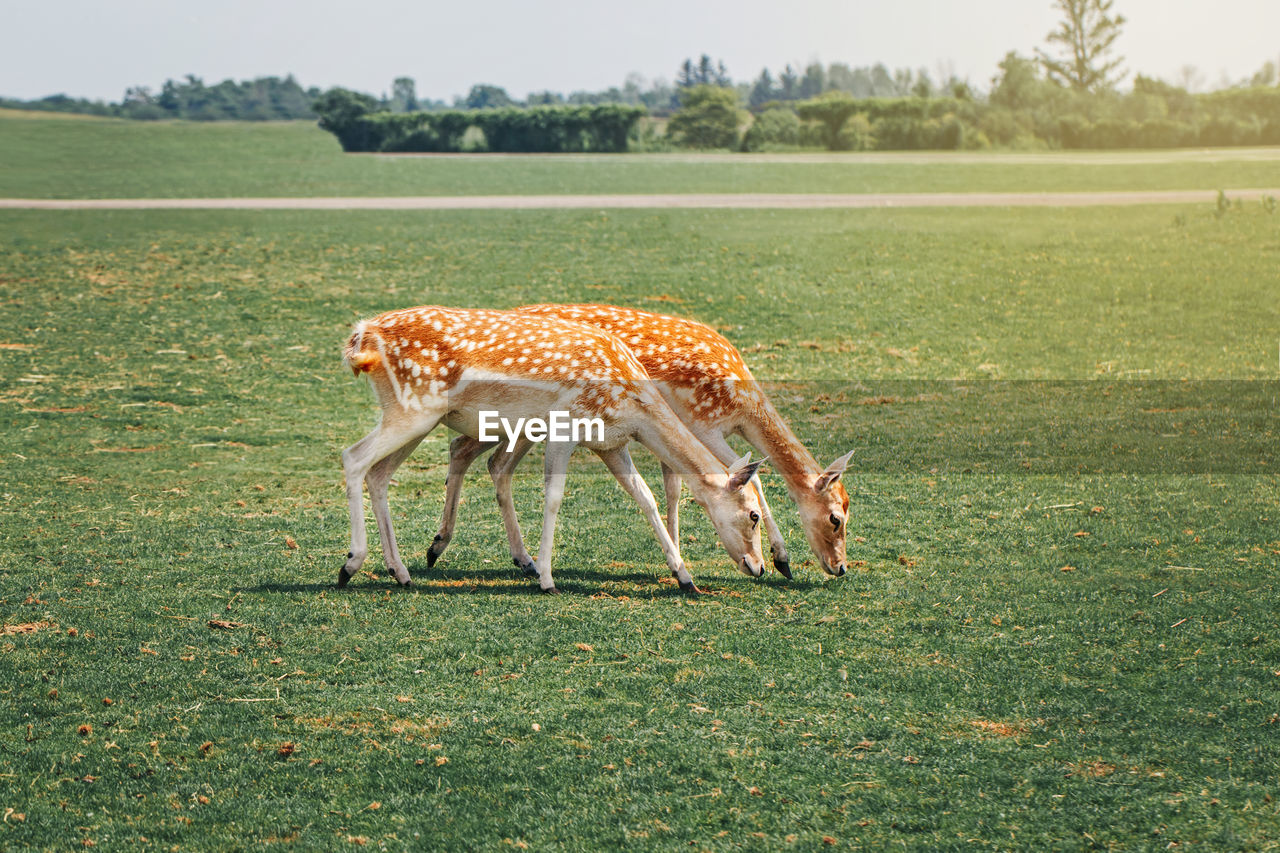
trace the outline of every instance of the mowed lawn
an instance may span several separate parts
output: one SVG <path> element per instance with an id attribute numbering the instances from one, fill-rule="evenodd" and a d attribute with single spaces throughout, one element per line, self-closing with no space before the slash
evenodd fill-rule
<path id="1" fill-rule="evenodd" d="M 501 194 L 986 192 L 1277 188 L 1277 150 L 1271 149 L 1154 152 L 908 153 L 773 155 L 714 154 L 560 155 L 461 157 L 343 155 L 335 138 L 309 121 L 269 123 L 146 122 L 80 117 L 75 120 L 29 112 L 0 111 L 0 198 L 112 198 L 285 196 L 385 196 Z"/>
<path id="2" fill-rule="evenodd" d="M 516 849 L 1166 849 L 1267 849 L 1280 841 L 1275 769 L 1280 758 L 1279 482 L 1273 470 L 1232 463 L 1202 471 L 1182 460 L 1105 464 L 1088 470 L 867 465 L 900 428 L 904 445 L 943 437 L 929 395 L 899 395 L 904 380 L 952 379 L 1022 388 L 1034 380 L 1276 381 L 1280 218 L 1253 204 L 1218 215 L 1209 207 L 1004 211 L 291 213 L 11 212 L 0 215 L 0 449 L 6 464 L 0 511 L 0 813 L 0 847 Z M 339 348 L 355 318 L 420 302 L 502 307 L 535 300 L 609 301 L 690 315 L 716 325 L 739 346 L 822 462 L 852 448 L 850 575 L 828 581 L 814 565 L 776 474 L 765 478 L 792 550 L 796 580 L 743 578 L 721 554 L 705 516 L 686 498 L 682 548 L 704 596 L 681 596 L 638 512 L 588 453 L 576 458 L 560 522 L 554 571 L 565 596 L 545 598 L 510 565 L 489 485 L 476 468 L 453 546 L 434 570 L 424 564 L 442 500 L 447 434 L 435 433 L 401 470 L 391 503 L 415 586 L 401 591 L 382 572 L 378 550 L 346 590 L 332 588 L 349 537 L 338 453 L 374 425 L 370 393 L 340 366 Z M 531 542 L 541 513 L 537 454 L 517 477 L 517 501 Z M 190 194 L 245 191 L 212 174 Z M 173 192 L 141 181 L 129 194 Z M 637 454 L 656 487 L 656 462 Z"/>

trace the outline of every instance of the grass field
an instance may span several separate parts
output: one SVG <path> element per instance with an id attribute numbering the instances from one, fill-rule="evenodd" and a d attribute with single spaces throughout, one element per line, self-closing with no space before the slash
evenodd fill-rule
<path id="1" fill-rule="evenodd" d="M 1273 849 L 1280 841 L 1275 769 L 1280 758 L 1279 480 L 1239 460 L 1202 471 L 1182 457 L 1077 471 L 917 465 L 884 449 L 928 446 L 948 428 L 932 397 L 892 391 L 929 379 L 1020 389 L 1041 380 L 1168 380 L 1193 389 L 1235 379 L 1267 393 L 1277 377 L 1279 218 L 1253 204 L 1218 215 L 1209 207 L 1005 211 L 276 213 L 0 212 L 0 455 L 0 651 L 0 847 L 22 847 L 510 849 L 1166 849 Z M 332 588 L 349 536 L 337 454 L 374 423 L 369 392 L 340 367 L 338 350 L 352 320 L 384 309 L 426 302 L 500 307 L 538 300 L 610 301 L 684 313 L 715 324 L 742 349 L 801 436 L 824 462 L 852 447 L 850 575 L 827 582 L 813 564 L 776 475 L 766 477 L 793 553 L 796 580 L 742 578 L 717 549 L 709 523 L 692 503 L 684 512 L 685 557 L 705 596 L 680 596 L 640 515 L 594 460 L 576 458 L 557 539 L 557 599 L 544 598 L 510 566 L 490 491 L 477 469 L 452 547 L 433 571 L 424 566 L 442 495 L 447 436 L 433 434 L 401 471 L 391 502 L 415 586 L 400 591 L 381 572 L 378 551 L 345 591 Z M 403 192 L 431 191 L 424 176 L 453 174 L 454 192 L 508 179 L 507 193 L 585 177 L 566 165 L 330 162 L 329 141 L 308 127 L 151 126 L 134 134 L 184 134 L 204 158 L 227 158 L 236 137 L 312 139 L 294 192 L 349 192 L 378 170 L 421 170 Z M 173 176 L 192 169 L 181 195 L 245 192 L 262 165 L 210 172 L 207 159 L 128 175 L 123 154 L 91 180 L 78 123 L 66 122 L 65 174 L 28 162 L 4 173 L 4 193 L 170 195 Z M 536 457 L 516 483 L 527 534 L 541 518 Z M 625 164 L 599 183 L 629 187 L 640 173 L 678 182 L 680 168 Z M 920 175 L 877 164 L 856 180 L 914 185 Z M 855 170 L 815 163 L 829 190 Z M 936 173 L 969 187 L 978 173 L 942 164 Z M 1249 422 L 1276 428 L 1266 395 Z M 1132 179 L 1120 171 L 1087 170 L 1086 182 Z M 1061 177 L 1044 167 L 1023 189 Z M 751 180 L 783 181 L 770 167 Z"/>
<path id="2" fill-rule="evenodd" d="M 785 158 L 723 154 L 703 156 L 626 155 L 451 158 L 344 156 L 333 136 L 309 122 L 275 123 L 132 122 L 112 119 L 66 119 L 0 113 L 0 197 L 39 198 L 305 196 L 357 196 L 747 192 L 964 192 L 1275 188 L 1277 167 L 1275 151 L 1153 152 L 1051 155 L 961 154 L 930 156 L 856 155 Z"/>

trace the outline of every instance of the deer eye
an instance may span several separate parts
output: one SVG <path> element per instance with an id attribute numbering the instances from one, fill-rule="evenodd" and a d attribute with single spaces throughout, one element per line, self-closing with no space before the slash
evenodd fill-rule
<path id="1" fill-rule="evenodd" d="M 834 513 L 832 513 L 829 518 L 830 521 L 834 529 L 838 531 L 841 525 L 842 520 L 839 516 Z"/>
<path id="2" fill-rule="evenodd" d="M 749 517 L 752 523 L 753 527 L 759 523 L 760 517 L 758 513 L 754 511 L 749 511 Z"/>

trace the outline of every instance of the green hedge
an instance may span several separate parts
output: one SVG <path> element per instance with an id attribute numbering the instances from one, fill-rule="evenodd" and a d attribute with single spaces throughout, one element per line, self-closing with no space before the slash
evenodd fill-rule
<path id="1" fill-rule="evenodd" d="M 1042 86 L 1044 98 L 1017 107 L 962 98 L 856 98 L 835 90 L 791 107 L 781 105 L 758 117 L 742 141 L 746 150 L 819 145 L 838 150 L 969 149 L 992 145 L 1082 149 L 1208 147 L 1280 144 L 1280 87 L 1253 87 L 1196 95 L 1143 79 L 1133 93 L 1084 95 Z M 640 107 L 617 105 L 548 106 L 461 111 L 394 113 L 379 111 L 372 97 L 334 88 L 315 101 L 320 126 L 336 134 L 345 151 L 454 152 L 468 149 L 501 152 L 623 152 L 645 111 Z"/>
<path id="2" fill-rule="evenodd" d="M 1179 90 L 1150 91 L 1150 86 L 1132 94 L 1083 97 L 1061 91 L 1055 102 L 1018 108 L 954 98 L 856 98 L 835 91 L 795 105 L 800 118 L 807 123 L 801 130 L 801 144 L 819 144 L 836 151 L 864 147 L 891 150 L 981 148 L 990 144 L 1019 146 L 1030 143 L 1052 148 L 1085 149 L 1209 147 L 1280 145 L 1280 87 L 1263 87 L 1227 90 L 1193 96 Z M 764 126 L 758 134 L 753 127 L 747 134 L 749 142 L 773 136 Z M 869 132 L 854 129 L 852 123 L 869 127 Z"/>
<path id="3" fill-rule="evenodd" d="M 1197 124 L 1166 119 L 1154 119 L 1142 122 L 1107 117 L 1094 122 L 1080 115 L 1069 115 L 1059 119 L 1056 137 L 1062 148 L 1073 149 L 1224 147 L 1280 144 L 1280 122 L 1230 117 L 1215 117 Z"/>
<path id="4" fill-rule="evenodd" d="M 495 152 L 620 152 L 626 150 L 628 137 L 646 110 L 638 107 L 615 105 L 486 109 L 487 110 L 394 113 L 388 112 L 360 112 L 345 101 L 329 112 L 324 111 L 325 104 L 317 102 L 322 127 L 335 133 L 345 151 L 378 152 L 456 152 L 464 150 L 464 139 L 472 127 L 484 134 L 483 150 Z"/>

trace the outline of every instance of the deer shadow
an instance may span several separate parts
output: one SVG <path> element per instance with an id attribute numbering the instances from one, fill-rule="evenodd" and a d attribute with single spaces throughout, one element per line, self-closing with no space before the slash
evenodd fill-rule
<path id="1" fill-rule="evenodd" d="M 408 587 L 400 587 L 389 574 L 380 574 L 375 570 L 361 570 L 344 588 L 338 588 L 335 580 L 327 582 L 268 582 L 250 586 L 232 588 L 235 593 L 315 593 L 329 591 L 352 595 L 382 594 L 391 588 L 399 594 L 420 596 L 485 595 L 507 597 L 540 596 L 542 592 L 535 578 L 524 578 L 517 568 L 450 569 L 447 565 L 427 568 L 424 561 L 414 561 L 407 564 L 412 582 Z M 577 570 L 571 567 L 555 572 L 556 585 L 562 594 L 591 596 L 603 593 L 612 597 L 623 595 L 633 599 L 678 598 L 688 596 L 673 582 L 665 582 L 665 575 L 641 571 L 607 571 L 591 568 Z M 701 584 L 694 578 L 704 597 L 712 598 L 761 586 L 776 589 L 807 591 L 824 585 L 822 580 L 798 579 L 788 580 L 770 570 L 762 577 L 706 580 Z M 632 583 L 640 588 L 616 592 L 616 584 Z"/>

